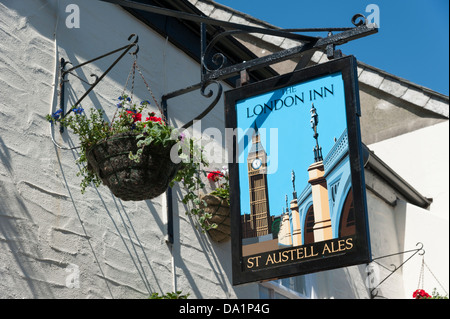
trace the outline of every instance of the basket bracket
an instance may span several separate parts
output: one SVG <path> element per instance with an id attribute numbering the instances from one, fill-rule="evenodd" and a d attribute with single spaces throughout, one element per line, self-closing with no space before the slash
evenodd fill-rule
<path id="1" fill-rule="evenodd" d="M 59 85 L 60 89 L 59 94 L 59 109 L 61 114 L 61 118 L 63 118 L 73 111 L 72 110 L 78 106 L 82 101 L 97 85 L 109 72 L 134 46 L 136 48 L 134 52 L 129 52 L 135 56 L 139 50 L 138 44 L 138 35 L 132 34 L 128 37 L 128 41 L 133 41 L 128 44 L 119 48 L 109 52 L 73 67 L 66 69 L 66 66 L 72 63 L 62 58 L 60 60 L 60 78 Z M 72 72 L 77 69 L 93 62 L 111 55 L 120 51 L 124 51 L 120 55 L 108 68 L 102 75 L 98 76 L 95 73 L 90 76 L 95 78 L 94 82 L 90 83 L 84 79 Z M 75 103 L 70 109 L 66 111 L 65 102 L 65 86 L 68 81 L 67 77 L 69 74 L 74 76 L 90 86 L 87 90 Z M 64 127 L 60 125 L 60 130 L 61 134 L 64 130 Z"/>

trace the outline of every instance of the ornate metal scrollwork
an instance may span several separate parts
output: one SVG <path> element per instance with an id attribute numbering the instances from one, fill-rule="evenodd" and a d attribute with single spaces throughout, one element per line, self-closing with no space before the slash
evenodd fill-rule
<path id="1" fill-rule="evenodd" d="M 214 91 L 210 89 L 208 92 L 205 92 L 206 88 L 212 84 L 215 84 L 217 87 L 216 95 L 214 99 L 208 107 L 201 113 L 196 117 L 181 127 L 185 129 L 193 124 L 193 122 L 201 119 L 209 113 L 219 101 L 221 97 L 223 92 L 223 88 L 220 82 L 216 81 L 210 81 L 202 84 L 202 86 L 200 90 L 201 95 L 207 98 L 211 98 L 214 94 Z"/>
<path id="2" fill-rule="evenodd" d="M 418 248 L 402 252 L 391 254 L 385 256 L 379 257 L 372 259 L 372 262 L 382 267 L 390 272 L 383 280 L 379 281 L 377 285 L 375 287 L 371 287 L 370 290 L 370 294 L 372 299 L 376 297 L 378 297 L 378 287 L 383 283 L 398 270 L 413 257 L 417 254 L 421 256 L 425 255 L 425 251 L 423 248 L 423 243 L 419 242 L 416 245 Z M 410 253 L 412 252 L 414 253 L 410 256 L 398 266 L 391 264 L 390 267 L 393 267 L 393 270 L 389 269 L 385 266 L 376 261 L 377 260 L 381 259 L 398 255 L 402 255 L 406 253 Z"/>
<path id="3" fill-rule="evenodd" d="M 220 69 L 224 66 L 227 61 L 226 57 L 221 53 L 216 53 L 212 56 L 211 60 L 217 67 L 213 69 L 208 66 L 208 59 L 210 52 L 217 42 L 218 43 L 224 37 L 241 33 L 247 33 L 247 31 L 237 30 L 233 30 L 229 31 L 224 31 L 217 35 L 211 40 L 202 53 L 201 60 L 203 68 L 207 71 L 211 71 L 215 70 Z M 204 37 L 206 37 L 205 33 L 202 33 Z"/>
<path id="4" fill-rule="evenodd" d="M 329 58 L 336 58 L 340 57 L 340 51 L 335 49 L 336 45 L 342 44 L 354 39 L 377 32 L 376 28 L 368 28 L 366 18 L 361 14 L 357 14 L 352 17 L 352 24 L 356 27 L 340 28 L 323 28 L 301 29 L 277 29 L 275 36 L 283 36 L 287 38 L 293 38 L 294 32 L 329 32 L 325 38 L 298 35 L 302 41 L 299 46 L 274 53 L 270 55 L 254 59 L 248 62 L 244 61 L 231 66 L 227 66 L 227 60 L 224 54 L 218 52 L 212 53 L 213 49 L 219 41 L 228 36 L 255 33 L 265 34 L 264 29 L 254 27 L 246 26 L 241 29 L 226 30 L 214 35 L 210 42 L 206 43 L 207 35 L 205 23 L 201 23 L 201 82 L 198 84 L 166 94 L 162 98 L 167 112 L 167 100 L 190 92 L 197 89 L 201 89 L 201 95 L 210 98 L 212 94 L 205 94 L 205 88 L 213 83 L 219 86 L 218 94 L 222 94 L 222 87 L 218 81 L 248 69 L 267 66 L 300 55 L 309 50 L 325 49 Z M 221 96 L 216 96 L 213 102 L 197 117 L 184 125 L 183 128 L 189 127 L 196 120 L 203 118 L 216 105 Z M 342 33 L 333 35 L 332 31 L 342 31 Z M 269 34 L 273 30 L 267 28 L 267 34 Z M 233 25 L 229 27 L 237 27 Z"/>
<path id="5" fill-rule="evenodd" d="M 351 21 L 353 25 L 357 27 L 363 25 L 367 24 L 367 20 L 365 16 L 362 14 L 356 14 L 352 17 Z"/>
<path id="6" fill-rule="evenodd" d="M 208 72 L 215 70 L 220 69 L 226 64 L 227 60 L 227 58 L 221 53 L 216 53 L 212 56 L 211 61 L 216 67 L 214 69 L 209 67 L 206 59 L 207 55 L 202 56 L 202 67 Z"/>

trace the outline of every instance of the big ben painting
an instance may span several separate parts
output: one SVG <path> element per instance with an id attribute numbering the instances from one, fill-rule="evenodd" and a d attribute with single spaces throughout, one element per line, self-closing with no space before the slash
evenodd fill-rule
<path id="1" fill-rule="evenodd" d="M 269 234 L 269 217 L 270 215 L 268 201 L 267 172 L 267 158 L 266 153 L 261 143 L 259 134 L 256 129 L 252 139 L 252 146 L 247 159 L 248 180 L 249 184 L 250 208 L 250 219 L 251 221 L 248 234 L 243 233 L 243 237 L 257 237 L 264 236 Z"/>
<path id="2" fill-rule="evenodd" d="M 249 192 L 249 214 L 243 214 L 241 223 L 244 255 L 248 255 L 256 253 L 260 251 L 266 251 L 277 247 L 277 242 L 274 238 L 272 230 L 272 219 L 270 213 L 267 176 L 267 155 L 262 144 L 260 135 L 255 124 L 253 134 L 251 140 L 251 147 L 247 159 L 248 184 Z"/>
<path id="3" fill-rule="evenodd" d="M 346 57 L 262 82 L 225 92 L 227 128 L 232 128 L 235 136 L 231 151 L 235 155 L 235 161 L 229 164 L 230 170 L 231 218 L 232 226 L 233 284 L 239 284 L 254 281 L 285 277 L 368 262 L 370 258 L 370 251 L 359 123 L 359 105 L 356 70 L 356 60 L 352 57 Z"/>

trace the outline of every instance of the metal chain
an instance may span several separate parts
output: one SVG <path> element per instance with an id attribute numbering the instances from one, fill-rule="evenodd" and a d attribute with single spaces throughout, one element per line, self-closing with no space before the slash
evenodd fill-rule
<path id="1" fill-rule="evenodd" d="M 139 67 L 136 62 L 137 58 L 137 55 L 135 58 L 136 68 L 138 71 L 147 89 L 152 97 L 153 100 L 161 115 L 165 123 L 168 120 L 166 119 L 163 111 L 156 99 L 150 87 L 144 77 Z"/>
<path id="2" fill-rule="evenodd" d="M 123 88 L 121 96 L 123 96 L 124 95 L 129 83 L 130 77 L 132 77 L 132 82 L 131 97 L 129 98 L 132 98 L 133 90 L 134 86 L 135 70 L 135 65 L 136 61 L 134 61 L 129 73 L 125 84 Z M 117 114 L 118 110 L 118 108 L 117 107 L 114 113 L 111 121 L 111 125 L 114 122 L 116 114 Z"/>
<path id="3" fill-rule="evenodd" d="M 420 268 L 419 279 L 417 289 L 423 289 L 424 285 L 424 255 L 422 258 L 421 270 Z"/>
<path id="4" fill-rule="evenodd" d="M 132 83 L 131 87 L 130 96 L 131 102 L 133 99 L 134 86 L 135 80 L 135 72 L 137 64 L 137 55 L 135 55 L 135 59 L 133 63 L 132 70 Z"/>
<path id="5" fill-rule="evenodd" d="M 134 62 L 133 64 L 128 75 L 125 85 L 122 92 L 122 95 L 124 95 L 128 85 L 129 80 L 132 74 L 134 74 L 133 70 L 134 70 L 135 67 Z"/>
<path id="6" fill-rule="evenodd" d="M 423 260 L 423 264 L 428 270 L 434 278 L 436 281 L 441 287 L 445 293 L 447 296 L 448 294 L 448 293 L 445 289 L 444 287 L 434 274 L 425 262 Z"/>
<path id="7" fill-rule="evenodd" d="M 137 69 L 141 77 L 155 104 L 159 111 L 164 122 L 167 122 L 167 120 L 162 109 L 156 99 L 151 89 L 141 71 L 137 63 L 137 55 L 133 56 L 135 57 L 132 67 L 129 73 L 124 87 L 122 93 L 122 95 L 124 95 L 126 90 L 127 89 L 130 78 L 131 78 L 131 82 L 130 99 L 133 100 L 133 96 L 135 81 L 135 73 L 136 69 Z M 114 121 L 114 120 L 117 110 L 115 111 L 112 121 Z"/>
<path id="8" fill-rule="evenodd" d="M 431 270 L 425 262 L 424 260 L 424 256 L 423 255 L 422 262 L 422 263 L 419 276 L 418 289 L 423 289 L 424 285 L 424 274 L 425 266 L 427 269 L 441 287 L 447 296 L 448 294 L 448 293 L 444 287 Z"/>

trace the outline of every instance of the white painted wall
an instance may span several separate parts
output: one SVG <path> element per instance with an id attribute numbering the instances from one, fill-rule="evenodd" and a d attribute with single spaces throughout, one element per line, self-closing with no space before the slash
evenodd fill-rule
<path id="1" fill-rule="evenodd" d="M 377 143 L 369 145 L 370 149 L 394 170 L 422 194 L 433 199 L 429 212 L 445 219 L 449 219 L 449 138 L 449 122 L 447 121 L 441 123 L 430 126 Z"/>
<path id="2" fill-rule="evenodd" d="M 0 6 L 0 271 L 0 298 L 145 298 L 152 292 L 164 293 L 177 290 L 190 294 L 192 298 L 234 298 L 241 295 L 257 294 L 257 286 L 233 288 L 230 283 L 230 243 L 212 244 L 208 237 L 195 230 L 186 216 L 182 205 L 175 207 L 175 243 L 172 253 L 165 241 L 166 217 L 163 209 L 164 195 L 149 202 L 123 202 L 113 197 L 106 187 L 90 188 L 83 197 L 80 192 L 76 152 L 55 148 L 50 137 L 50 126 L 44 116 L 55 110 L 57 105 L 56 76 L 59 58 L 63 57 L 75 65 L 125 45 L 130 34 L 138 33 L 140 48 L 138 62 L 157 100 L 165 93 L 197 83 L 200 79 L 199 65 L 154 32 L 119 7 L 98 1 L 75 1 L 80 10 L 80 28 L 67 28 L 65 21 L 69 14 L 64 11 L 73 1 L 27 1 L 1 1 Z M 81 104 L 87 109 L 93 105 L 104 108 L 108 116 L 112 117 L 118 97 L 121 93 L 133 60 L 127 55 Z M 196 91 L 179 99 L 169 100 L 169 116 L 178 126 L 200 112 L 209 102 Z M 90 73 L 102 74 L 118 55 L 117 54 L 76 70 L 77 74 L 91 80 Z M 69 105 L 84 93 L 87 87 L 70 75 L 66 95 L 69 99 Z M 203 129 L 213 126 L 223 130 L 223 102 L 202 123 Z M 55 141 L 66 146 L 77 145 L 77 138 L 66 132 L 62 136 L 55 130 Z M 141 80 L 137 77 L 134 93 L 140 99 L 152 99 Z M 175 189 L 174 198 L 180 199 L 180 189 Z"/>
<path id="3" fill-rule="evenodd" d="M 395 212 L 395 218 L 397 233 L 401 251 L 415 249 L 418 242 L 423 243 L 425 252 L 424 259 L 429 269 L 425 268 L 425 283 L 424 288 L 430 295 L 435 287 L 441 295 L 445 295 L 445 291 L 449 293 L 449 121 L 441 123 L 368 146 L 373 151 L 401 176 L 422 194 L 433 199 L 430 209 L 425 210 L 410 204 L 400 201 Z M 418 288 L 419 276 L 422 260 L 422 256 L 415 255 L 403 268 L 405 298 L 412 298 L 412 292 Z M 407 254 L 404 258 L 408 258 L 412 254 Z"/>

